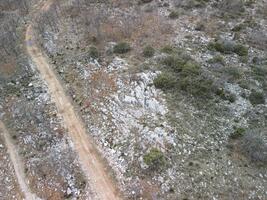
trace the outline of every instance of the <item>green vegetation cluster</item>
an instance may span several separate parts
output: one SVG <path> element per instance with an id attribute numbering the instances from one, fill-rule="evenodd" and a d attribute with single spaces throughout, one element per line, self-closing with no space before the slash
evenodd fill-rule
<path id="1" fill-rule="evenodd" d="M 143 159 L 145 164 L 148 165 L 149 169 L 155 171 L 163 169 L 166 165 L 167 164 L 166 159 L 163 153 L 163 152 L 156 148 L 152 148 L 148 153 L 144 155 Z"/>
<path id="2" fill-rule="evenodd" d="M 230 41 L 214 41 L 216 42 L 211 42 L 208 44 L 208 48 L 211 50 L 215 50 L 222 53 L 226 54 L 230 54 L 235 53 L 240 56 L 247 56 L 248 54 L 248 48 L 241 44 Z"/>
<path id="3" fill-rule="evenodd" d="M 158 88 L 162 89 L 164 91 L 170 91 L 174 93 L 182 91 L 197 97 L 207 98 L 211 98 L 214 91 L 214 87 L 213 80 L 205 75 L 202 70 L 200 64 L 190 57 L 190 56 L 179 50 L 167 46 L 162 49 L 162 52 L 165 52 L 169 54 L 168 56 L 164 58 L 161 62 L 161 67 L 163 72 L 156 77 L 154 81 L 154 85 Z"/>

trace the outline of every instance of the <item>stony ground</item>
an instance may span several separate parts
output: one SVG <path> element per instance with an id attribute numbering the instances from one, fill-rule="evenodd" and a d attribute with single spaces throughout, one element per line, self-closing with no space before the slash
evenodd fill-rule
<path id="1" fill-rule="evenodd" d="M 127 16 L 129 20 L 136 17 L 135 12 L 144 18 L 147 14 L 156 21 L 139 24 L 144 33 L 135 32 L 122 35 L 120 39 L 111 37 L 110 32 L 105 32 L 105 26 L 99 28 L 100 35 L 96 35 L 96 44 L 102 54 L 99 61 L 90 59 L 90 53 L 86 47 L 86 37 L 94 33 L 85 30 L 79 25 L 84 22 L 78 15 L 75 19 L 77 28 L 71 26 L 72 22 L 67 18 L 61 21 L 64 26 L 57 26 L 59 30 L 53 31 L 48 25 L 46 31 L 42 33 L 46 42 L 43 45 L 55 64 L 55 69 L 66 83 L 69 93 L 80 107 L 79 109 L 88 127 L 88 132 L 94 136 L 98 145 L 113 168 L 118 180 L 130 198 L 170 199 L 263 199 L 266 195 L 266 168 L 255 166 L 235 149 L 236 141 L 228 140 L 229 136 L 235 131 L 235 127 L 243 127 L 247 129 L 262 128 L 266 126 L 266 105 L 253 106 L 248 98 L 252 90 L 241 87 L 239 82 L 233 81 L 231 75 L 221 71 L 225 66 L 230 67 L 234 66 L 244 74 L 251 70 L 249 64 L 254 57 L 259 57 L 261 61 L 266 55 L 264 38 L 255 38 L 253 31 L 249 26 L 237 33 L 231 31 L 234 27 L 243 23 L 248 18 L 257 22 L 256 34 L 261 34 L 266 27 L 266 22 L 262 15 L 254 14 L 256 10 L 261 9 L 264 2 L 260 2 L 253 7 L 246 7 L 246 15 L 232 19 L 226 16 L 222 19 L 213 2 L 203 7 L 189 9 L 182 6 L 176 9 L 175 4 L 179 1 L 158 3 L 154 1 L 148 4 L 139 5 L 123 3 L 113 4 L 114 7 L 100 3 L 91 5 L 95 10 L 99 9 L 103 11 L 105 6 L 112 17 L 106 17 L 106 12 L 102 13 L 103 21 L 120 20 L 122 24 L 131 30 L 131 26 L 125 25 L 123 19 Z M 154 88 L 153 81 L 161 71 L 157 64 L 167 55 L 157 50 L 153 58 L 147 59 L 142 58 L 142 47 L 147 44 L 151 45 L 158 50 L 168 44 L 183 50 L 201 64 L 206 73 L 214 78 L 229 94 L 234 95 L 235 100 L 215 100 L 204 103 L 196 97 L 189 96 L 183 92 L 179 93 L 174 96 Z M 248 56 L 243 58 L 235 54 L 219 54 L 207 49 L 207 44 L 212 41 L 218 36 L 226 40 L 235 40 L 250 45 Z M 144 161 L 144 157 L 151 149 L 156 147 L 162 151 L 168 164 L 161 171 L 153 171 Z M 108 52 L 115 44 L 123 39 L 130 42 L 133 50 L 125 55 L 110 56 Z M 162 27 L 160 22 L 165 24 L 166 41 L 158 40 L 157 34 L 153 34 L 153 27 Z M 209 62 L 217 55 L 222 55 L 224 64 Z M 178 13 L 176 19 L 169 19 L 169 13 L 174 11 Z M 65 3 L 66 8 L 75 13 L 75 6 Z M 252 79 L 248 87 L 257 88 Z M 258 43 L 258 39 L 263 40 L 262 46 L 252 45 Z M 263 129 L 263 140 L 266 146 L 266 133 Z M 64 34 L 66 30 L 72 30 L 69 35 Z M 117 29 L 113 28 L 114 34 L 120 33 Z M 96 10 L 93 17 L 100 15 Z M 102 39 L 98 43 L 98 36 Z"/>
<path id="2" fill-rule="evenodd" d="M 266 199 L 267 177 L 266 163 L 267 139 L 266 123 L 267 117 L 266 92 L 267 42 L 266 1 L 246 1 L 242 11 L 240 1 L 225 1 L 229 4 L 219 4 L 224 1 L 184 1 L 180 0 L 130 2 L 117 0 L 113 1 L 95 3 L 83 1 L 58 1 L 50 11 L 39 19 L 40 44 L 50 58 L 51 62 L 73 100 L 77 109 L 87 126 L 88 132 L 94 137 L 98 147 L 105 157 L 126 196 L 132 199 Z M 15 93 L 17 97 L 12 96 L 5 99 L 4 108 L 6 121 L 14 121 L 7 127 L 20 131 L 13 135 L 24 155 L 28 177 L 32 177 L 32 187 L 41 195 L 52 187 L 61 192 L 57 198 L 62 199 L 71 194 L 73 198 L 83 192 L 84 187 L 79 168 L 75 162 L 75 154 L 56 114 L 55 106 L 51 103 L 45 87 L 34 71 L 32 78 L 27 80 L 24 87 Z M 160 74 L 179 76 L 178 82 L 181 76 L 160 63 L 170 56 L 178 56 L 182 54 L 190 55 L 201 67 L 201 72 L 205 74 L 205 78 L 213 81 L 212 85 L 219 90 L 209 92 L 207 97 L 194 94 L 194 90 L 169 89 L 156 87 L 155 81 Z M 112 53 L 113 46 L 122 41 L 127 41 L 133 49 L 125 54 Z M 239 43 L 248 48 L 248 54 L 234 53 L 233 43 Z M 154 56 L 147 58 L 142 55 L 143 48 L 150 44 L 155 50 Z M 251 97 L 254 91 L 262 93 L 264 101 L 255 104 Z M 100 54 L 95 60 L 89 46 L 95 46 Z M 23 79 L 19 78 L 19 84 L 13 81 L 7 86 L 21 85 Z M 221 40 L 223 48 L 210 47 L 212 43 L 220 44 Z M 231 46 L 229 52 L 225 53 L 225 46 Z M 32 72 L 30 68 L 25 69 Z M 28 124 L 32 126 L 30 130 Z"/>

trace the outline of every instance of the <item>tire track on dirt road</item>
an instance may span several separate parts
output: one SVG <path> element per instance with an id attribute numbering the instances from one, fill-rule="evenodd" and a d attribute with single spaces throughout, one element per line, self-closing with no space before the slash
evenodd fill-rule
<path id="1" fill-rule="evenodd" d="M 74 107 L 69 97 L 65 93 L 64 89 L 61 84 L 52 68 L 49 64 L 48 59 L 41 51 L 38 46 L 37 39 L 34 33 L 33 23 L 26 28 L 26 35 L 25 39 L 27 51 L 33 63 L 38 70 L 41 76 L 47 84 L 49 92 L 58 109 L 59 115 L 61 115 L 63 119 L 65 127 L 68 129 L 69 136 L 74 144 L 74 148 L 78 155 L 81 166 L 88 179 L 88 182 L 94 193 L 95 192 L 98 199 L 103 200 L 114 200 L 121 199 L 120 193 L 115 184 L 113 180 L 109 174 L 105 165 L 101 157 L 98 152 L 93 140 L 86 132 L 85 126 L 79 116 L 75 112 Z M 49 9 L 52 1 L 48 0 L 41 8 L 36 14 L 43 12 Z M 36 16 L 32 18 L 38 18 Z"/>

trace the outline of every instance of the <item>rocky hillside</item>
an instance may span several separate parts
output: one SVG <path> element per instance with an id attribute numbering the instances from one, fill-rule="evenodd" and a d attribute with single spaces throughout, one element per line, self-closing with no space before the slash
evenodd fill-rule
<path id="1" fill-rule="evenodd" d="M 214 199 L 223 200 L 238 199 L 264 200 L 267 195 L 267 68 L 267 0 L 136 0 L 132 1 L 122 0 L 60 0 L 53 2 L 49 9 L 41 14 L 37 21 L 35 28 L 40 46 L 49 59 L 67 93 L 72 99 L 77 111 L 86 125 L 87 131 L 94 139 L 99 150 L 113 171 L 113 175 L 126 199 L 180 199 L 184 200 L 203 199 Z M 31 188 L 44 199 L 86 199 L 87 186 L 70 141 L 44 84 L 21 47 L 24 21 L 16 16 L 11 18 L 19 25 L 12 25 L 16 44 L 9 50 L 10 45 L 1 45 L 4 58 L 17 58 L 3 60 L 0 66 L 1 118 L 6 124 L 25 162 L 25 172 L 29 180 Z M 6 8 L 1 18 L 8 23 L 6 15 L 24 16 L 26 22 L 30 14 L 11 11 Z M 52 193 L 47 197 L 47 191 Z M 11 52 L 16 48 L 17 52 Z"/>

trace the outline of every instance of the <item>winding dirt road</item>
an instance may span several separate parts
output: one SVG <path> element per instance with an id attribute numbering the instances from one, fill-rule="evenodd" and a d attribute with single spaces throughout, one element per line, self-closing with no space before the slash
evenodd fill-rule
<path id="1" fill-rule="evenodd" d="M 88 179 L 88 182 L 94 193 L 95 192 L 97 197 L 93 197 L 101 200 L 114 200 L 121 199 L 119 191 L 116 187 L 116 185 L 110 176 L 93 142 L 94 142 L 92 138 L 86 133 L 85 127 L 81 119 L 76 114 L 73 106 L 69 97 L 65 93 L 64 89 L 61 84 L 52 68 L 49 64 L 48 59 L 42 52 L 38 47 L 37 38 L 35 37 L 33 25 L 32 24 L 27 27 L 25 40 L 28 54 L 30 57 L 33 63 L 40 73 L 41 76 L 47 84 L 50 93 L 52 98 L 56 105 L 60 116 L 62 116 L 65 126 L 68 130 L 69 135 L 72 140 L 74 144 L 74 147 L 78 155 L 81 166 Z M 52 1 L 48 0 L 36 13 L 36 15 L 49 9 Z M 37 16 L 34 17 L 36 20 Z"/>
<path id="2" fill-rule="evenodd" d="M 36 200 L 39 198 L 34 194 L 32 193 L 26 182 L 26 180 L 27 180 L 24 172 L 24 168 L 21 166 L 24 166 L 23 162 L 22 162 L 18 153 L 16 150 L 16 148 L 13 144 L 9 134 L 4 124 L 0 121 L 0 133 L 3 135 L 7 149 L 7 151 L 9 155 L 14 168 L 15 173 L 18 181 L 18 183 L 24 195 L 26 200 Z"/>

